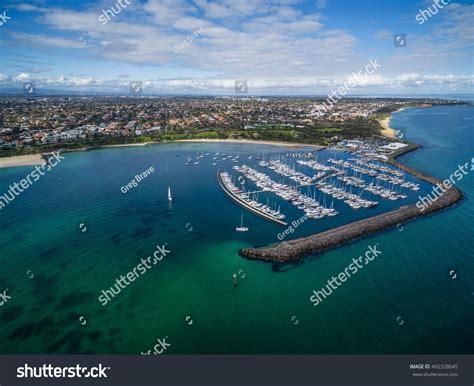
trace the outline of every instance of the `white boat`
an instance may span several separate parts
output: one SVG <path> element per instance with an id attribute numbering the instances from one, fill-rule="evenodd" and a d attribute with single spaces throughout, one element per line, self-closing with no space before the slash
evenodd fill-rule
<path id="1" fill-rule="evenodd" d="M 170 187 L 168 187 L 168 201 L 170 202 L 172 201 L 172 197 Z"/>
<path id="2" fill-rule="evenodd" d="M 243 224 L 243 213 L 241 216 L 241 223 L 240 227 L 236 227 L 236 231 L 239 232 L 245 232 L 249 230 L 249 228 L 248 227 L 244 227 Z"/>

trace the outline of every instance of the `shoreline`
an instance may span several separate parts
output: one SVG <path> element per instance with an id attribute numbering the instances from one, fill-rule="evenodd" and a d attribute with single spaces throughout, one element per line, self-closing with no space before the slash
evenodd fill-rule
<path id="1" fill-rule="evenodd" d="M 390 123 L 394 113 L 397 113 L 407 109 L 414 108 L 423 108 L 432 107 L 432 105 L 428 104 L 419 104 L 421 105 L 413 106 L 408 106 L 402 107 L 390 113 L 388 117 L 384 118 L 377 119 L 377 120 L 382 128 L 381 133 L 384 136 L 391 139 L 397 139 L 396 135 L 398 131 L 398 130 L 390 126 Z"/>
<path id="2" fill-rule="evenodd" d="M 27 166 L 32 166 L 41 165 L 45 162 L 41 153 L 37 153 L 35 154 L 23 155 L 8 157 L 0 157 L 0 168 L 18 167 Z M 143 146 L 154 143 L 156 142 L 146 142 L 144 143 L 132 143 L 128 144 L 106 145 L 102 146 L 86 147 L 74 149 L 58 150 L 62 154 L 66 153 L 79 152 L 84 152 L 102 148 L 130 147 Z"/>
<path id="3" fill-rule="evenodd" d="M 381 119 L 377 119 L 377 120 L 382 128 L 381 133 L 384 136 L 393 139 L 397 138 L 396 137 L 396 130 L 390 127 L 390 122 L 392 118 L 391 114 L 389 117 Z"/>
<path id="4" fill-rule="evenodd" d="M 313 148 L 316 150 L 322 150 L 326 148 L 326 146 L 308 144 L 285 142 L 261 141 L 230 139 L 189 139 L 185 140 L 166 141 L 156 142 L 132 143 L 125 144 L 107 145 L 86 147 L 74 149 L 69 149 L 59 152 L 64 153 L 89 151 L 105 148 L 138 147 L 150 145 L 168 144 L 184 142 L 209 143 L 238 143 L 257 144 L 272 145 L 282 147 L 289 149 L 309 148 Z M 7 157 L 0 157 L 0 168 L 4 168 L 15 167 L 40 165 L 44 163 L 41 153 L 36 153 L 36 154 Z"/>
<path id="5" fill-rule="evenodd" d="M 32 166 L 41 165 L 45 163 L 44 159 L 40 153 L 35 154 L 0 158 L 0 168 L 18 167 L 27 166 Z"/>
<path id="6" fill-rule="evenodd" d="M 109 148 L 126 147 L 134 147 L 145 146 L 151 144 L 157 144 L 161 142 L 144 142 L 142 143 L 133 143 L 125 144 L 107 145 L 99 146 L 96 148 Z"/>
<path id="7" fill-rule="evenodd" d="M 422 212 L 414 204 L 406 205 L 392 211 L 375 216 L 360 220 L 305 237 L 257 248 L 246 248 L 239 250 L 239 255 L 247 259 L 269 261 L 280 263 L 294 262 L 304 257 L 329 250 L 381 232 L 393 227 L 450 207 L 463 199 L 463 192 L 453 185 L 442 194 L 435 202 Z M 428 183 L 435 185 L 443 181 L 415 170 L 395 160 L 399 157 L 411 151 L 418 149 L 420 145 L 413 145 L 402 151 L 392 155 L 387 162 Z"/>
<path id="8" fill-rule="evenodd" d="M 190 143 L 194 142 L 198 143 L 202 142 L 217 143 L 239 143 L 258 144 L 271 145 L 283 147 L 288 148 L 295 148 L 308 147 L 315 148 L 318 150 L 322 150 L 326 148 L 326 146 L 299 143 L 285 142 L 258 140 L 236 139 L 185 139 L 181 140 L 170 141 L 171 143 L 176 142 L 190 142 Z"/>

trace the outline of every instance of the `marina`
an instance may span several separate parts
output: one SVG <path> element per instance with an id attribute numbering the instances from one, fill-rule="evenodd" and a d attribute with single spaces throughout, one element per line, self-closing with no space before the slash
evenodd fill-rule
<path id="1" fill-rule="evenodd" d="M 272 193 L 293 205 L 299 210 L 303 210 L 309 219 L 321 219 L 338 215 L 339 211 L 334 208 L 334 202 L 340 201 L 349 206 L 353 210 L 373 208 L 379 204 L 378 200 L 372 197 L 393 201 L 404 199 L 409 197 L 400 190 L 407 189 L 414 191 L 419 190 L 419 184 L 409 181 L 406 173 L 373 160 L 369 157 L 361 155 L 344 158 L 343 153 L 339 153 L 339 157 L 331 157 L 326 160 L 327 164 L 318 161 L 318 153 L 293 152 L 275 157 L 257 156 L 264 159 L 257 164 L 260 168 L 268 170 L 288 181 L 276 181 L 267 174 L 245 164 L 239 164 L 239 156 L 228 156 L 234 164 L 231 169 L 241 174 L 233 183 L 232 176 L 228 173 L 222 176 L 227 182 L 227 190 L 234 193 L 240 200 L 246 201 L 247 207 L 251 207 L 253 212 L 262 212 L 278 219 L 282 219 L 280 208 L 272 207 L 258 202 L 259 193 Z M 313 169 L 317 174 L 307 175 L 295 167 Z M 258 190 L 245 189 L 245 181 L 250 181 L 256 185 Z M 290 162 L 296 159 L 296 163 L 292 167 Z"/>
<path id="2" fill-rule="evenodd" d="M 359 238 L 365 237 L 392 227 L 441 210 L 452 206 L 463 199 L 464 195 L 458 188 L 452 186 L 441 193 L 440 197 L 423 211 L 419 210 L 416 205 L 405 205 L 395 210 L 351 223 L 303 238 L 283 242 L 263 248 L 244 248 L 238 252 L 244 258 L 279 262 L 284 263 L 294 261 L 311 254 L 320 253 L 332 248 L 342 245 Z M 383 172 L 391 172 L 399 177 L 404 177 L 402 170 L 421 180 L 434 185 L 443 184 L 437 178 L 424 174 L 398 162 L 394 158 L 390 158 L 389 163 L 401 170 L 393 170 L 387 167 Z M 346 177 L 337 177 L 365 188 L 365 184 L 361 179 Z M 336 190 L 336 194 L 347 195 L 339 188 L 329 187 L 323 182 L 318 185 L 324 189 L 330 189 L 329 194 Z M 344 165 L 346 161 L 330 159 L 331 163 L 348 167 L 352 166 Z M 383 197 L 391 199 L 395 193 L 383 190 Z M 411 183 L 405 187 L 415 190 L 419 190 L 419 184 Z M 353 202 L 349 200 L 350 205 L 355 209 Z"/>
<path id="3" fill-rule="evenodd" d="M 298 187 L 294 187 L 273 181 L 268 175 L 257 171 L 246 165 L 240 166 L 237 165 L 232 168 L 240 172 L 246 177 L 251 180 L 264 191 L 272 192 L 286 201 L 288 201 L 299 209 L 304 211 L 309 218 L 320 219 L 326 216 L 333 216 L 337 215 L 337 211 L 332 208 L 328 208 L 320 204 L 315 198 L 316 190 L 313 197 L 302 194 L 299 189 L 303 186 Z"/>
<path id="4" fill-rule="evenodd" d="M 288 224 L 282 220 L 286 217 L 278 211 L 276 211 L 250 198 L 250 196 L 235 186 L 227 172 L 222 172 L 218 171 L 217 176 L 219 184 L 226 194 L 234 200 L 234 201 L 248 210 L 266 219 L 274 222 L 280 225 L 286 226 Z"/>

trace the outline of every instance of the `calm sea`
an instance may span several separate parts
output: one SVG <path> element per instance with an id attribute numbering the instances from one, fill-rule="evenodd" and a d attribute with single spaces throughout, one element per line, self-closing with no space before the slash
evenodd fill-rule
<path id="1" fill-rule="evenodd" d="M 284 157 L 290 151 L 275 146 L 231 144 L 197 144 L 193 143 L 107 149 L 65 155 L 65 160 L 0 212 L 0 294 L 7 288 L 10 298 L 0 309 L 0 353 L 139 353 L 152 347 L 159 337 L 172 344 L 167 353 L 468 353 L 474 346 L 474 241 L 472 236 L 474 172 L 461 179 L 458 186 L 466 193 L 466 199 L 456 207 L 323 254 L 305 259 L 299 264 L 280 267 L 267 263 L 242 259 L 237 253 L 240 248 L 277 242 L 277 235 L 285 229 L 242 210 L 222 192 L 216 182 L 217 169 L 232 171 L 232 160 L 222 161 L 222 153 L 238 155 L 240 162 L 256 167 L 255 156 Z M 472 106 L 409 109 L 395 114 L 392 123 L 408 139 L 421 144 L 423 148 L 402 157 L 401 161 L 415 168 L 443 179 L 474 157 L 474 116 Z M 340 212 L 337 217 L 305 221 L 290 238 L 299 237 L 393 209 L 403 203 L 413 203 L 431 188 L 422 182 L 422 189 L 400 202 L 381 201 L 377 208 L 354 211 L 338 200 L 333 206 Z M 383 254 L 347 281 L 317 307 L 309 301 L 313 289 L 320 289 L 370 246 L 377 244 Z M 125 288 L 104 307 L 98 300 L 101 291 L 113 286 L 115 281 L 164 244 L 171 252 L 145 274 Z M 9 184 L 22 179 L 31 171 L 30 167 L 0 169 L 0 194 L 6 193 Z M 281 207 L 290 222 L 297 219 L 304 213 L 268 193 L 259 195 L 260 201 Z M 124 195 L 119 189 L 151 166 L 156 171 Z M 326 150 L 317 154 L 321 163 L 330 157 L 346 158 L 344 153 Z M 242 213 L 249 233 L 235 233 Z M 316 190 L 316 197 L 330 205 L 332 200 Z M 169 186 L 173 196 L 172 205 L 166 200 Z M 277 182 L 284 179 L 273 172 L 268 172 Z M 233 287 L 233 273 L 237 275 L 237 288 Z M 201 163 L 194 165 L 196 157 L 202 154 Z M 188 157 L 194 158 L 190 166 L 185 165 Z M 307 174 L 315 174 L 310 169 L 300 168 Z M 287 162 L 296 167 L 295 159 Z"/>

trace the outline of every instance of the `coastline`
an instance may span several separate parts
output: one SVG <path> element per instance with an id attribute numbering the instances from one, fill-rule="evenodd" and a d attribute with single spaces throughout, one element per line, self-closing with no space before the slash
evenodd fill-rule
<path id="1" fill-rule="evenodd" d="M 380 125 L 383 129 L 381 132 L 382 135 L 389 138 L 394 139 L 396 138 L 396 130 L 390 127 L 390 123 L 392 116 L 390 115 L 389 117 L 381 119 L 377 119 Z M 399 111 L 401 110 L 396 110 Z"/>
<path id="2" fill-rule="evenodd" d="M 108 145 L 100 146 L 96 148 L 108 148 L 125 147 L 130 147 L 145 146 L 151 144 L 157 144 L 161 142 L 144 142 L 142 143 L 134 143 L 124 144 Z"/>
<path id="3" fill-rule="evenodd" d="M 27 166 L 32 166 L 41 165 L 45 162 L 41 153 L 35 153 L 37 154 L 24 155 L 8 157 L 0 157 L 0 168 L 18 167 Z M 73 149 L 69 149 L 61 151 L 59 152 L 63 153 L 78 152 L 88 151 L 100 148 L 130 147 L 139 146 L 143 146 L 154 143 L 160 143 L 158 142 L 146 142 L 144 143 L 118 144 L 119 145 L 108 145 L 93 147 L 88 147 Z"/>
<path id="4" fill-rule="evenodd" d="M 44 164 L 44 160 L 39 152 L 38 154 L 26 155 L 0 158 L 0 168 L 16 167 L 27 166 L 33 166 L 40 165 Z"/>
<path id="5" fill-rule="evenodd" d="M 412 106 L 408 106 L 402 107 L 390 113 L 388 117 L 382 118 L 377 119 L 377 120 L 382 128 L 381 133 L 384 136 L 391 139 L 396 139 L 396 135 L 398 130 L 391 127 L 390 124 L 392 118 L 394 113 L 400 112 L 410 108 L 423 108 L 432 107 L 432 105 L 430 104 L 419 104 L 421 105 Z"/>
<path id="6" fill-rule="evenodd" d="M 289 149 L 308 148 L 313 148 L 316 150 L 321 150 L 327 148 L 324 146 L 298 143 L 284 142 L 261 141 L 230 139 L 188 139 L 186 140 L 165 141 L 159 142 L 154 142 L 134 143 L 86 147 L 61 151 L 61 153 L 76 152 L 89 151 L 104 148 L 136 147 L 146 146 L 153 144 L 166 144 L 182 142 L 213 143 L 238 143 L 259 144 L 279 146 Z M 42 165 L 44 162 L 41 153 L 9 157 L 0 157 L 0 168 L 1 168 Z"/>
<path id="7" fill-rule="evenodd" d="M 246 248 L 239 250 L 239 256 L 249 259 L 268 261 L 279 263 L 286 263 L 296 261 L 311 254 L 320 253 L 378 233 L 393 227 L 450 207 L 463 199 L 463 192 L 454 186 L 448 189 L 431 205 L 422 213 L 414 204 L 402 206 L 395 210 L 379 215 L 360 220 L 319 233 L 297 239 L 274 244 L 266 247 L 252 248 Z M 396 161 L 398 157 L 420 147 L 414 144 L 406 149 L 391 156 L 387 162 L 433 185 L 442 184 L 441 180 L 415 170 L 408 166 Z"/>
<path id="8" fill-rule="evenodd" d="M 176 140 L 170 142 L 195 142 L 228 143 L 243 143 L 256 144 L 273 145 L 288 148 L 295 148 L 308 147 L 315 148 L 319 150 L 326 148 L 325 146 L 299 143 L 283 142 L 258 140 L 236 139 L 185 139 L 183 140 Z"/>

